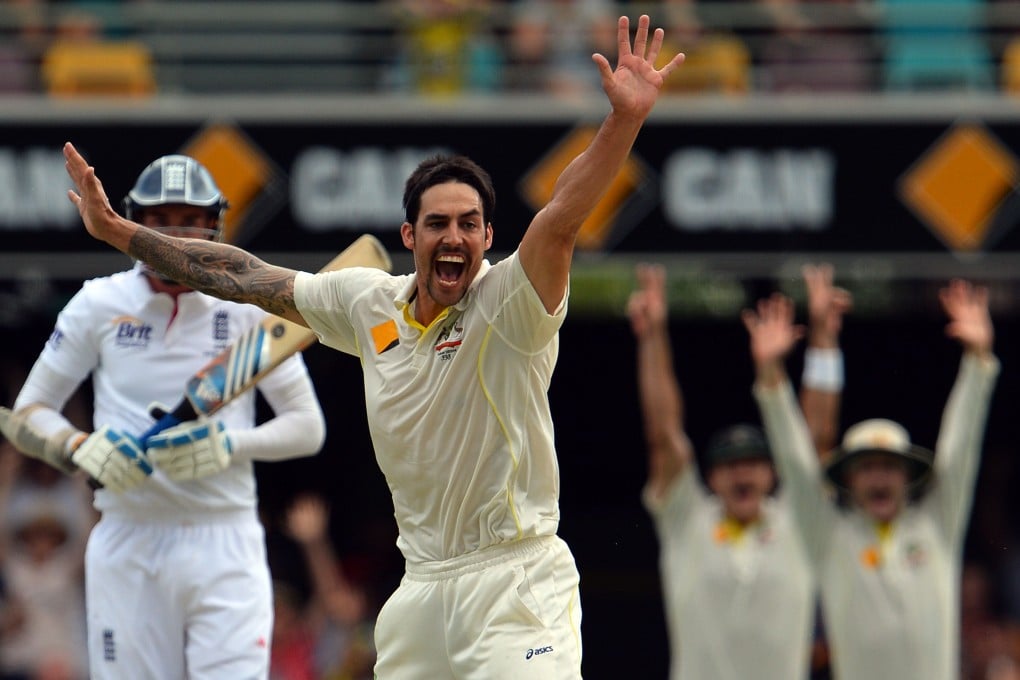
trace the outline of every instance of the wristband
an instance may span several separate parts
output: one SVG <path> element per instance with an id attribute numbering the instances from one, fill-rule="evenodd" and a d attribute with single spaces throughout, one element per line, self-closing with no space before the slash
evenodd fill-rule
<path id="1" fill-rule="evenodd" d="M 823 391 L 837 392 L 842 390 L 844 383 L 844 371 L 843 354 L 839 348 L 824 348 L 808 347 L 805 351 L 802 385 L 807 388 Z"/>

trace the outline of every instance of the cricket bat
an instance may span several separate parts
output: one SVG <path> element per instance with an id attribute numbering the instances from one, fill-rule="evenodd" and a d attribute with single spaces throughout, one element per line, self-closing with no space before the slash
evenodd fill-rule
<path id="1" fill-rule="evenodd" d="M 172 411 L 158 414 L 158 421 L 138 439 L 144 444 L 149 437 L 177 424 L 203 416 L 211 416 L 238 396 L 255 386 L 261 379 L 289 357 L 313 344 L 317 339 L 314 333 L 306 327 L 274 315 L 270 315 L 235 341 L 232 345 L 204 366 L 186 382 L 183 399 Z M 378 239 L 369 234 L 363 234 L 322 268 L 320 273 L 351 267 L 371 267 L 390 272 L 392 265 L 389 255 Z"/>

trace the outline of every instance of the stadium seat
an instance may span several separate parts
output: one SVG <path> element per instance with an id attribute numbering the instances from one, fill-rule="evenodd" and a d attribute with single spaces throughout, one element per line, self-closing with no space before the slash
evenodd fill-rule
<path id="1" fill-rule="evenodd" d="M 1020 95 L 1020 38 L 1013 38 L 1006 46 L 1003 52 L 1001 66 L 1000 78 L 1001 86 L 1003 91 L 1013 95 Z"/>
<path id="2" fill-rule="evenodd" d="M 42 68 L 43 80 L 48 93 L 55 96 L 148 96 L 156 91 L 151 54 L 146 46 L 135 41 L 77 40 L 56 41 L 43 55 Z"/>
<path id="3" fill-rule="evenodd" d="M 983 3 L 979 0 L 887 0 L 883 17 L 883 31 L 885 43 L 884 74 L 884 88 L 895 91 L 916 91 L 946 89 L 988 90 L 994 88 L 994 66 L 992 56 L 982 31 Z"/>

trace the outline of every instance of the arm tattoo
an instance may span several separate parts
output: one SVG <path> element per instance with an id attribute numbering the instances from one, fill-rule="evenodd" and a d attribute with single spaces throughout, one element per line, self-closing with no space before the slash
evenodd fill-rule
<path id="1" fill-rule="evenodd" d="M 231 245 L 201 240 L 169 237 L 147 228 L 140 228 L 132 237 L 127 251 L 130 255 L 150 265 L 164 275 L 194 289 L 225 300 L 253 304 L 272 314 L 284 315 L 295 310 L 294 295 L 295 271 L 269 264 L 241 249 Z"/>

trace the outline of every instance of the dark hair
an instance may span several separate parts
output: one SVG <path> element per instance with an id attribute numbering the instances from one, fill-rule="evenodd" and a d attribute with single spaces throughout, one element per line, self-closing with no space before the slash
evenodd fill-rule
<path id="1" fill-rule="evenodd" d="M 421 162 L 405 183 L 403 205 L 406 221 L 412 225 L 416 223 L 420 207 L 422 194 L 430 187 L 449 182 L 457 182 L 467 184 L 476 190 L 481 198 L 484 224 L 490 222 L 495 208 L 495 192 L 490 175 L 474 161 L 462 155 L 436 155 Z"/>

